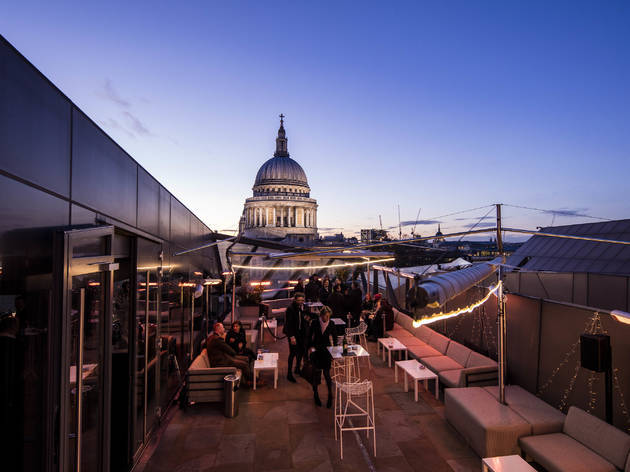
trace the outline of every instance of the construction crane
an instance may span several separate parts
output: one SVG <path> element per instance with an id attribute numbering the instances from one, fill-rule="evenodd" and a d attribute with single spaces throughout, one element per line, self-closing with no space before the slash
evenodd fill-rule
<path id="1" fill-rule="evenodd" d="M 380 213 L 379 216 L 379 220 L 381 232 L 383 230 L 382 219 Z"/>

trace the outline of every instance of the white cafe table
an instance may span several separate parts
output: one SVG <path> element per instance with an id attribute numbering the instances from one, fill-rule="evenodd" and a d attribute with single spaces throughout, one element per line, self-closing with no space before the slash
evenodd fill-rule
<path id="1" fill-rule="evenodd" d="M 343 355 L 343 346 L 331 346 L 327 347 L 333 359 L 343 359 L 346 373 L 346 379 L 350 379 L 351 375 L 352 360 L 355 358 L 365 357 L 369 357 L 369 352 L 359 345 L 355 344 L 352 345 L 348 345 L 348 351 L 351 355 Z"/>
<path id="2" fill-rule="evenodd" d="M 438 376 L 433 372 L 415 359 L 410 360 L 398 361 L 395 362 L 395 383 L 398 383 L 398 370 L 399 366 L 403 370 L 404 380 L 404 391 L 408 392 L 408 375 L 414 380 L 414 398 L 417 403 L 418 400 L 418 382 L 422 380 L 424 383 L 425 390 L 428 390 L 428 380 L 434 380 L 435 384 L 435 395 L 436 399 L 439 399 L 439 389 Z"/>
<path id="3" fill-rule="evenodd" d="M 486 458 L 482 458 L 482 472 L 535 472 L 534 468 L 530 466 L 527 462 L 518 455 L 511 455 L 507 456 L 501 456 Z"/>
<path id="4" fill-rule="evenodd" d="M 278 373 L 278 361 L 279 353 L 263 353 L 260 355 L 263 359 L 256 359 L 254 363 L 253 384 L 253 390 L 256 390 L 256 381 L 258 372 L 264 370 L 274 370 L 274 389 L 277 389 Z"/>
<path id="5" fill-rule="evenodd" d="M 379 345 L 383 345 L 383 361 L 385 361 L 386 353 L 388 356 L 388 363 L 389 367 L 392 367 L 391 359 L 392 357 L 392 351 L 403 351 L 405 355 L 405 359 L 408 359 L 407 347 L 395 338 L 391 337 L 385 338 L 378 338 L 377 349 L 377 354 L 379 349 Z"/>

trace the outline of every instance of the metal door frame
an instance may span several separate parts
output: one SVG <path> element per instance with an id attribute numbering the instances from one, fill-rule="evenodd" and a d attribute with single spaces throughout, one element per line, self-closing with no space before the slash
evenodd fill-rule
<path id="1" fill-rule="evenodd" d="M 67 413 L 66 409 L 68 393 L 71 327 L 69 314 L 72 304 L 72 280 L 74 276 L 98 272 L 106 273 L 104 279 L 102 321 L 102 387 L 99 400 L 101 406 L 99 420 L 100 426 L 99 437 L 99 462 L 101 472 L 109 472 L 111 388 L 111 358 L 113 282 L 113 273 L 118 267 L 112 254 L 114 226 L 101 226 L 92 228 L 69 230 L 63 232 L 63 266 L 61 290 L 60 343 L 60 361 L 57 365 L 59 380 L 58 387 L 59 401 L 57 421 L 58 435 L 58 470 L 66 472 L 71 453 L 68 447 Z M 73 257 L 73 248 L 85 239 L 104 238 L 104 254 L 99 256 L 81 257 Z M 81 472 L 81 452 L 78 448 L 76 472 Z M 77 395 L 77 415 L 81 412 L 82 400 L 81 395 Z M 77 441 L 80 447 L 81 425 L 79 420 L 77 431 L 78 436 Z M 83 337 L 81 332 L 79 352 L 82 352 Z"/>

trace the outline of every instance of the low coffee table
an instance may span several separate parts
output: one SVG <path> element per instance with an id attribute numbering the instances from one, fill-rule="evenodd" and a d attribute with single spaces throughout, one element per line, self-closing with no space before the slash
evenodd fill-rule
<path id="1" fill-rule="evenodd" d="M 262 359 L 256 359 L 254 363 L 253 382 L 253 390 L 256 390 L 256 381 L 258 372 L 264 370 L 274 370 L 274 389 L 277 389 L 278 373 L 278 361 L 279 353 L 261 353 Z"/>
<path id="2" fill-rule="evenodd" d="M 527 462 L 518 455 L 511 455 L 507 456 L 501 456 L 486 458 L 482 458 L 482 472 L 535 472 L 534 468 L 530 466 Z"/>
<path id="3" fill-rule="evenodd" d="M 421 363 L 414 359 L 410 360 L 399 361 L 395 362 L 395 382 L 398 383 L 398 370 L 399 366 L 403 370 L 404 380 L 404 391 L 408 392 L 408 375 L 414 380 L 414 398 L 417 403 L 418 400 L 418 382 L 423 379 L 425 388 L 428 392 L 428 380 L 434 380 L 435 384 L 435 395 L 436 399 L 439 399 L 439 384 L 437 375 L 429 369 L 425 367 L 423 368 Z"/>
<path id="4" fill-rule="evenodd" d="M 388 357 L 388 363 L 389 367 L 392 367 L 391 361 L 392 355 L 392 351 L 404 351 L 405 359 L 408 359 L 407 347 L 403 344 L 397 339 L 392 337 L 385 338 L 378 338 L 377 349 L 377 354 L 378 352 L 379 345 L 382 345 L 383 349 L 383 362 L 387 353 Z"/>

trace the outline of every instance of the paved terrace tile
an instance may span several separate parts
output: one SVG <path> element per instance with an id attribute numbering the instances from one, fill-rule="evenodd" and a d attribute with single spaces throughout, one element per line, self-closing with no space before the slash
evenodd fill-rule
<path id="1" fill-rule="evenodd" d="M 136 468 L 138 472 L 299 471 L 319 472 L 336 471 L 381 471 L 476 472 L 481 469 L 481 461 L 452 427 L 444 420 L 443 403 L 435 399 L 431 382 L 429 393 L 420 388 L 419 402 L 414 402 L 412 387 L 408 393 L 403 392 L 402 382 L 394 384 L 394 370 L 376 356 L 376 343 L 368 343 L 372 357 L 372 369 L 362 362 L 361 375 L 373 379 L 375 394 L 377 457 L 372 456 L 371 441 L 367 440 L 364 432 L 344 432 L 344 460 L 340 459 L 339 442 L 334 439 L 332 409 L 313 405 L 311 386 L 301 377 L 296 384 L 286 381 L 288 349 L 286 339 L 271 343 L 267 334 L 265 348 L 280 353 L 278 390 L 273 390 L 273 373 L 268 371 L 260 374 L 268 383 L 256 390 L 240 390 L 239 415 L 231 420 L 223 416 L 222 404 L 195 404 L 185 411 L 173 407 Z M 325 383 L 318 388 L 324 403 L 327 395 Z"/>

